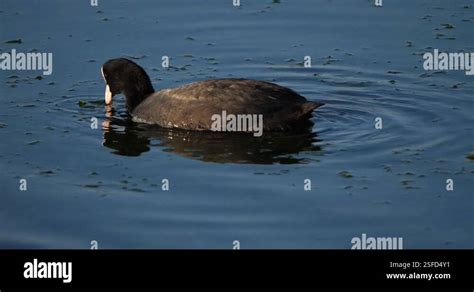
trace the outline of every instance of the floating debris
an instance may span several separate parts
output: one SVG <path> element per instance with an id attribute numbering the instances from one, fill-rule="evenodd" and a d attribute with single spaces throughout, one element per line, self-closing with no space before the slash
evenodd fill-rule
<path id="1" fill-rule="evenodd" d="M 20 44 L 24 41 L 20 38 L 18 39 L 16 39 L 5 41 L 5 43 L 10 44 Z"/>
<path id="2" fill-rule="evenodd" d="M 472 152 L 471 152 L 465 157 L 468 159 L 472 161 L 474 160 L 474 151 Z"/>
<path id="3" fill-rule="evenodd" d="M 348 171 L 342 171 L 338 173 L 339 175 L 345 178 L 351 178 L 354 176 Z"/>
<path id="4" fill-rule="evenodd" d="M 401 181 L 401 184 L 404 185 L 408 185 L 412 183 L 414 181 L 410 180 L 405 180 Z"/>
<path id="5" fill-rule="evenodd" d="M 131 188 L 130 191 L 139 192 L 145 192 L 145 190 L 138 188 Z"/>
<path id="6" fill-rule="evenodd" d="M 82 185 L 82 187 L 89 188 L 97 188 L 101 185 L 95 184 L 84 184 L 86 185 Z"/>
<path id="7" fill-rule="evenodd" d="M 456 27 L 452 24 L 448 23 L 444 23 L 440 25 L 442 26 L 446 29 L 453 29 Z"/>
<path id="8" fill-rule="evenodd" d="M 47 171 L 40 171 L 39 174 L 42 175 L 48 176 L 54 174 L 54 171 L 50 170 L 45 170 Z"/>

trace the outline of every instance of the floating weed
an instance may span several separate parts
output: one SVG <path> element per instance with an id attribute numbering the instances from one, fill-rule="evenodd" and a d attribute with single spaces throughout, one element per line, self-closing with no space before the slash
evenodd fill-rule
<path id="1" fill-rule="evenodd" d="M 138 188 L 133 188 L 129 190 L 131 191 L 138 192 L 143 192 L 141 193 L 145 192 L 145 190 Z"/>
<path id="2" fill-rule="evenodd" d="M 346 170 L 339 172 L 338 174 L 343 177 L 346 178 L 351 178 L 354 176 L 348 171 L 344 171 Z"/>
<path id="3" fill-rule="evenodd" d="M 448 23 L 443 23 L 440 25 L 444 27 L 442 28 L 449 29 L 453 29 L 456 27 L 452 24 Z"/>
<path id="4" fill-rule="evenodd" d="M 412 180 L 402 180 L 400 183 L 406 188 L 412 188 L 411 184 L 415 181 Z"/>
<path id="5" fill-rule="evenodd" d="M 411 180 L 402 180 L 400 183 L 405 186 L 409 185 L 410 184 L 414 182 Z"/>
<path id="6" fill-rule="evenodd" d="M 20 38 L 16 39 L 14 39 L 6 41 L 5 42 L 5 43 L 10 44 L 20 44 L 24 41 Z"/>
<path id="7" fill-rule="evenodd" d="M 465 157 L 468 159 L 472 161 L 474 160 L 474 151 L 472 152 L 471 152 Z"/>
<path id="8" fill-rule="evenodd" d="M 383 165 L 384 170 L 387 172 L 392 172 L 392 169 L 390 165 Z"/>
<path id="9" fill-rule="evenodd" d="M 50 170 L 45 170 L 47 171 L 40 171 L 39 173 L 40 175 L 49 176 L 54 174 L 54 171 Z"/>
<path id="10" fill-rule="evenodd" d="M 77 103 L 79 107 L 83 108 L 84 107 L 88 104 L 86 103 L 88 102 L 82 100 L 78 101 L 78 103 Z"/>
<path id="11" fill-rule="evenodd" d="M 82 185 L 82 187 L 89 188 L 99 188 L 100 185 L 98 184 L 84 184 L 86 185 Z"/>

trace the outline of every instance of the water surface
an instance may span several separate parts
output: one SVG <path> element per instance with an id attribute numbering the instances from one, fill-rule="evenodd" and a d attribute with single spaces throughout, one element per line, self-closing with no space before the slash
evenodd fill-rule
<path id="1" fill-rule="evenodd" d="M 91 7 L 87 1 L 45 1 L 7 0 L 0 3 L 0 50 L 52 52 L 54 56 L 54 72 L 49 77 L 30 71 L 0 71 L 0 136 L 0 248 L 89 248 L 91 240 L 97 240 L 100 248 L 232 248 L 233 240 L 239 240 L 242 248 L 350 248 L 352 237 L 366 233 L 370 236 L 404 237 L 404 248 L 473 248 L 473 162 L 466 157 L 473 151 L 473 77 L 458 71 L 428 72 L 423 70 L 422 53 L 436 49 L 453 52 L 474 52 L 473 30 L 474 8 L 472 1 L 384 1 L 384 6 L 376 9 L 370 1 L 243 1 L 240 8 L 232 7 L 232 1 L 99 1 L 99 7 Z M 157 90 L 209 78 L 242 77 L 270 81 L 292 88 L 311 100 L 327 104 L 315 112 L 311 131 L 288 135 L 266 135 L 261 139 L 240 135 L 228 135 L 170 130 L 134 124 L 127 119 L 122 98 L 115 98 L 114 111 L 107 114 L 103 102 L 104 85 L 100 72 L 102 62 L 120 56 L 132 58 L 147 70 Z M 171 58 L 171 69 L 161 68 L 161 58 L 165 55 Z M 302 67 L 303 56 L 312 56 L 312 68 Z M 376 117 L 383 118 L 383 130 L 375 130 L 374 123 Z M 27 178 L 28 192 L 19 191 L 19 181 Z M 454 192 L 446 191 L 446 179 L 454 179 Z M 161 191 L 162 179 L 170 180 L 170 191 Z M 304 191 L 304 179 L 312 179 L 312 191 Z M 98 129 L 91 129 L 91 118 L 98 118 Z M 22 43 L 4 43 L 21 37 Z"/>

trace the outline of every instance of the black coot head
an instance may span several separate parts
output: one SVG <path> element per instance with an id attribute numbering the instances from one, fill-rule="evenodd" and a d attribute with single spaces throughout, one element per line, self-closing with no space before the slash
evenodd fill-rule
<path id="1" fill-rule="evenodd" d="M 144 70 L 137 64 L 125 58 L 118 58 L 116 59 L 112 59 L 103 64 L 102 69 L 102 74 L 106 84 L 105 100 L 106 104 L 111 104 L 113 96 L 123 93 L 126 99 L 127 109 L 131 111 L 144 99 L 149 95 L 154 92 L 150 79 Z"/>

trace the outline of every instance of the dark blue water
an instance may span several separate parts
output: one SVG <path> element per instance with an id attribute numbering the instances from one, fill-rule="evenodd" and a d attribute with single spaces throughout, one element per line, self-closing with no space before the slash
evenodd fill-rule
<path id="1" fill-rule="evenodd" d="M 474 162 L 467 157 L 474 151 L 473 101 L 474 79 L 460 71 L 423 71 L 423 53 L 435 49 L 453 52 L 474 52 L 474 6 L 472 1 L 385 1 L 382 8 L 373 7 L 372 1 L 243 1 L 240 8 L 232 7 L 232 1 L 99 1 L 99 7 L 91 7 L 87 1 L 45 1 L 8 0 L 0 2 L 0 52 L 23 51 L 53 52 L 55 69 L 49 77 L 30 71 L 0 71 L 0 186 L 0 248 L 89 248 L 92 240 L 98 241 L 100 248 L 232 248 L 233 240 L 239 240 L 242 248 L 351 248 L 351 238 L 365 233 L 370 236 L 403 237 L 404 248 L 473 248 L 473 193 Z M 265 135 L 261 139 L 238 135 L 226 135 L 167 130 L 129 123 L 121 98 L 115 98 L 115 113 L 107 116 L 103 102 L 104 84 L 99 70 L 104 61 L 126 55 L 144 67 L 152 79 L 155 89 L 168 88 L 207 78 L 240 77 L 270 81 L 292 88 L 311 100 L 327 103 L 314 113 L 312 133 L 296 135 Z M 171 58 L 171 69 L 161 68 L 161 59 L 165 55 Z M 312 56 L 312 69 L 301 66 L 305 56 Z M 19 191 L 19 179 L 27 179 L 28 191 Z M 383 118 L 383 130 L 374 129 L 374 119 Z M 312 191 L 303 190 L 304 179 L 312 179 Z M 170 191 L 164 192 L 161 188 L 163 178 L 170 181 Z M 453 179 L 454 191 L 446 191 L 446 179 Z M 99 129 L 90 129 L 93 116 L 99 120 Z M 21 43 L 4 43 L 20 37 Z"/>

